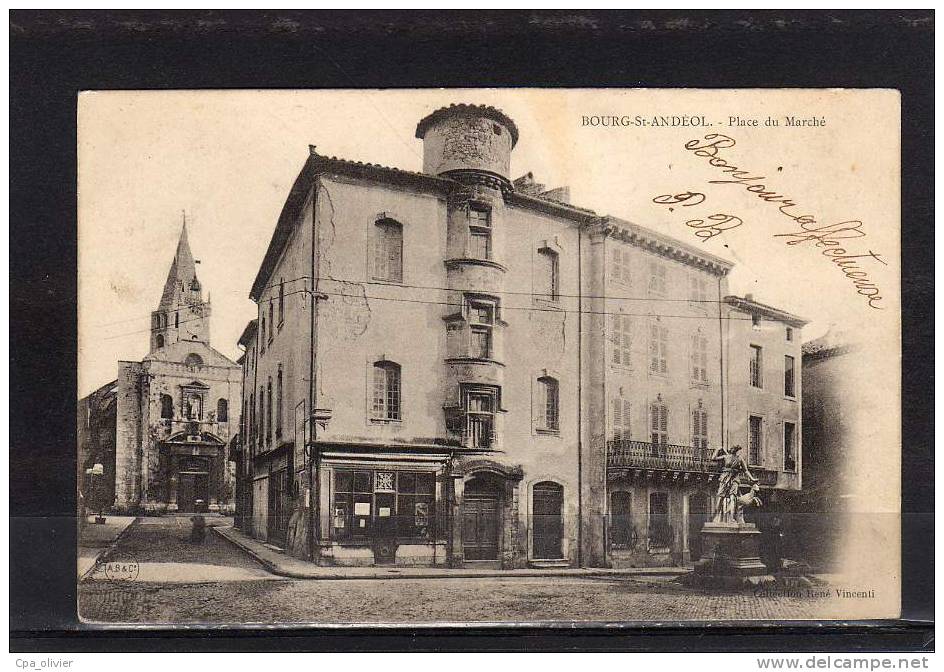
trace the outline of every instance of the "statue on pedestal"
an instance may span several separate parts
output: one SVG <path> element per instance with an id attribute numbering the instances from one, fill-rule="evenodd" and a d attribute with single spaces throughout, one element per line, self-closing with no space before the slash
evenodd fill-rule
<path id="1" fill-rule="evenodd" d="M 717 448 L 712 456 L 713 460 L 722 462 L 722 473 L 719 480 L 717 495 L 718 499 L 716 512 L 712 522 L 721 523 L 744 523 L 744 508 L 751 505 L 761 506 L 762 502 L 757 495 L 759 488 L 758 480 L 750 472 L 746 463 L 740 455 L 741 446 L 736 445 L 727 450 L 722 446 Z M 750 485 L 750 490 L 742 495 L 741 490 L 741 484 Z"/>

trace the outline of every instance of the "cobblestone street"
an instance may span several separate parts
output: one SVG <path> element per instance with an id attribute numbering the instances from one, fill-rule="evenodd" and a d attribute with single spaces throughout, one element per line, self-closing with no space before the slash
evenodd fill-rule
<path id="1" fill-rule="evenodd" d="M 171 624 L 178 623 L 235 624 L 262 623 L 393 623 L 540 621 L 649 621 L 774 619 L 819 619 L 837 607 L 835 599 L 737 593 L 711 594 L 686 588 L 667 580 L 648 580 L 626 577 L 552 577 L 403 579 L 381 580 L 293 580 L 270 575 L 245 554 L 210 531 L 203 545 L 192 544 L 186 539 L 190 529 L 175 518 L 144 519 L 121 539 L 115 554 L 133 558 L 141 566 L 136 580 L 111 582 L 99 571 L 79 586 L 80 615 L 87 622 Z"/>

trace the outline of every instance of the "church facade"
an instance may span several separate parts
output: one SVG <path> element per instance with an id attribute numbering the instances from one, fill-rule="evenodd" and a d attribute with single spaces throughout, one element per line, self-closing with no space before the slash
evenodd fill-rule
<path id="1" fill-rule="evenodd" d="M 241 389 L 241 367 L 210 346 L 210 302 L 203 300 L 202 287 L 196 273 L 196 264 L 190 249 L 185 222 L 158 307 L 151 315 L 149 353 L 140 361 L 120 361 L 116 386 L 114 478 L 114 508 L 118 511 L 175 512 L 232 511 L 234 504 L 234 473 L 226 450 L 238 427 Z"/>

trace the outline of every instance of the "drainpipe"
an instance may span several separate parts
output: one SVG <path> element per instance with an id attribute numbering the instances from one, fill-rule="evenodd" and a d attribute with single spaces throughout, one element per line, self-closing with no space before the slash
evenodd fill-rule
<path id="1" fill-rule="evenodd" d="M 582 515 L 582 487 L 583 483 L 582 466 L 583 443 L 582 439 L 583 423 L 582 391 L 583 369 L 582 359 L 583 303 L 582 289 L 583 285 L 582 262 L 582 237 L 583 227 L 578 225 L 578 254 L 577 258 L 578 278 L 578 329 L 577 342 L 578 384 L 577 441 L 578 445 L 577 460 L 578 511 L 577 528 L 577 566 L 582 567 L 582 531 L 584 522 Z"/>

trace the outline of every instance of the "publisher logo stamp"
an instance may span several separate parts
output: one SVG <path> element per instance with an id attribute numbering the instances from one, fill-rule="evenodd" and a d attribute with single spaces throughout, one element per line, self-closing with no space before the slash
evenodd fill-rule
<path id="1" fill-rule="evenodd" d="M 103 565 L 103 573 L 106 579 L 113 581 L 124 582 L 134 581 L 138 578 L 139 572 L 139 563 L 134 557 L 126 554 L 121 554 L 110 557 Z"/>

